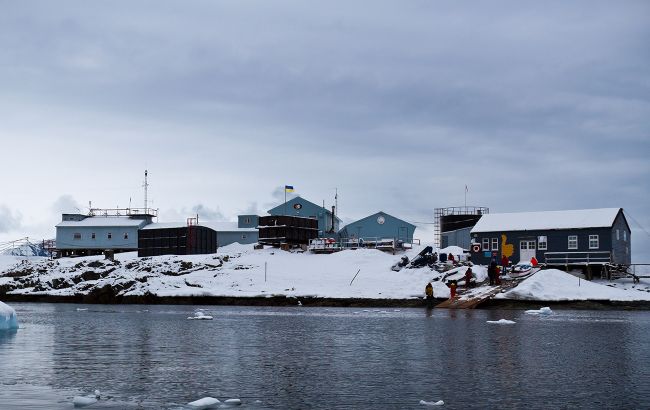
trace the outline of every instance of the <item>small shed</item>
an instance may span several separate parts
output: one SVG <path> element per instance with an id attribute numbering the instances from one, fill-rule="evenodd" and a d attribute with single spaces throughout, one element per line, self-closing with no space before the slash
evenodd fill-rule
<path id="1" fill-rule="evenodd" d="M 318 220 L 314 218 L 309 218 L 281 215 L 276 216 L 263 216 L 259 217 L 259 243 L 262 244 L 278 246 L 283 244 L 294 245 L 307 245 L 313 239 L 318 238 Z"/>
<path id="2" fill-rule="evenodd" d="M 598 209 L 491 214 L 483 215 L 471 231 L 472 241 L 472 261 L 481 264 L 488 264 L 493 257 L 499 262 L 504 254 L 513 262 L 530 261 L 533 256 L 540 262 L 550 265 L 622 264 L 628 266 L 631 262 L 631 231 L 622 208 L 604 208 Z"/>

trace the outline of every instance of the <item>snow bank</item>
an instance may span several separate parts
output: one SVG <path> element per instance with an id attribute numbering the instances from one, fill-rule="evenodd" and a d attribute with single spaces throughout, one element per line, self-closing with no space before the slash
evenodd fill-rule
<path id="1" fill-rule="evenodd" d="M 0 301 L 0 330 L 18 329 L 19 325 L 18 326 L 17 316 L 15 310 L 11 307 Z"/>
<path id="2" fill-rule="evenodd" d="M 562 271 L 553 269 L 539 271 L 523 281 L 516 287 L 507 292 L 497 295 L 496 299 L 543 301 L 573 301 L 596 300 L 629 301 L 650 301 L 650 293 L 645 291 L 627 290 L 618 289 L 614 287 L 579 279 Z"/>

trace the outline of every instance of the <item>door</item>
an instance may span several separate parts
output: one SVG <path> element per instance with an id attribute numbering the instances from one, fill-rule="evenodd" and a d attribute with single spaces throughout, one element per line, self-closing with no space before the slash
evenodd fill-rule
<path id="1" fill-rule="evenodd" d="M 530 262 L 533 257 L 536 257 L 536 240 L 520 240 L 520 262 Z"/>

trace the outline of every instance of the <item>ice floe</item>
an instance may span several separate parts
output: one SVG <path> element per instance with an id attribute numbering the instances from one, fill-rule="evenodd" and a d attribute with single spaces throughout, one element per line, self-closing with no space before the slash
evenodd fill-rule
<path id="1" fill-rule="evenodd" d="M 487 323 L 494 324 L 513 324 L 517 323 L 511 320 L 503 319 L 499 319 L 501 320 L 493 321 L 488 320 Z"/>
<path id="2" fill-rule="evenodd" d="M 527 310 L 524 312 L 528 314 L 539 315 L 549 315 L 553 313 L 550 307 L 543 307 L 538 310 Z"/>
<path id="3" fill-rule="evenodd" d="M 434 402 L 433 401 L 429 402 L 422 400 L 421 399 L 419 403 L 420 405 L 429 406 L 441 406 L 445 404 L 443 400 L 441 400 Z"/>
<path id="4" fill-rule="evenodd" d="M 186 319 L 193 320 L 212 320 L 213 318 L 213 316 L 207 315 L 205 314 L 201 311 L 197 311 L 194 316 L 189 317 Z"/>
<path id="5" fill-rule="evenodd" d="M 221 403 L 218 399 L 211 397 L 205 397 L 198 400 L 186 404 L 194 409 L 214 409 L 218 408 Z"/>
<path id="6" fill-rule="evenodd" d="M 80 396 L 75 396 L 73 399 L 73 403 L 74 407 L 85 407 L 93 404 L 97 402 L 100 398 L 100 392 L 99 390 L 95 390 L 94 395 Z"/>

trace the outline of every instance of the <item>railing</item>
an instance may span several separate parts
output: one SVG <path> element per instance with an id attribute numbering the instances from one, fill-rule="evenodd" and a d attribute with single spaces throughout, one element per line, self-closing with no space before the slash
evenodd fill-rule
<path id="1" fill-rule="evenodd" d="M 150 208 L 91 208 L 89 211 L 89 216 L 128 216 L 147 215 L 155 217 L 159 216 L 158 215 L 158 209 Z"/>
<path id="2" fill-rule="evenodd" d="M 546 263 L 550 265 L 562 265 L 585 264 L 606 264 L 611 263 L 611 253 L 608 251 L 595 251 L 591 252 L 587 251 L 581 252 L 545 252 L 544 255 Z"/>

